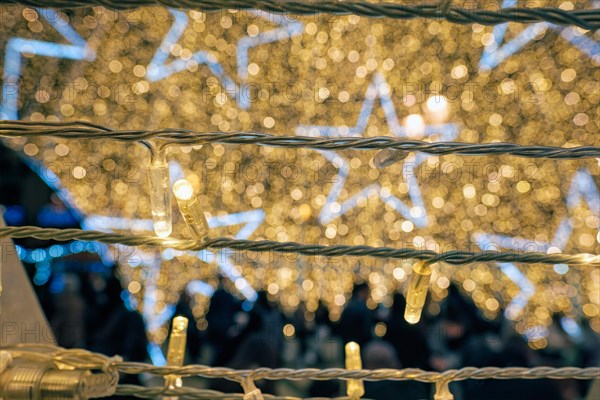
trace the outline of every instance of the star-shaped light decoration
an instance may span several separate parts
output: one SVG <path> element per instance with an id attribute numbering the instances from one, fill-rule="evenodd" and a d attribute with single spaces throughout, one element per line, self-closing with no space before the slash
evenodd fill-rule
<path id="1" fill-rule="evenodd" d="M 9 39 L 6 45 L 4 60 L 4 70 L 2 76 L 2 101 L 0 105 L 0 119 L 15 120 L 19 119 L 18 112 L 19 86 L 23 66 L 22 54 L 31 54 L 37 56 L 90 61 L 94 60 L 96 56 L 94 51 L 89 47 L 87 41 L 80 36 L 67 21 L 62 18 L 54 9 L 37 9 L 37 14 L 30 13 L 32 19 L 36 20 L 41 16 L 70 44 L 66 44 L 14 37 Z"/>
<path id="2" fill-rule="evenodd" d="M 589 172 L 585 169 L 580 169 L 573 177 L 566 198 L 567 210 L 568 214 L 559 224 L 551 242 L 547 242 L 503 235 L 483 233 L 475 233 L 474 238 L 482 250 L 499 250 L 503 248 L 516 251 L 561 252 L 565 250 L 573 231 L 573 226 L 571 222 L 571 218 L 575 209 L 581 206 L 582 201 L 586 202 L 592 214 L 600 220 L 600 193 L 597 186 Z M 514 263 L 499 263 L 501 270 L 519 287 L 520 291 L 512 300 L 505 310 L 506 317 L 513 320 L 519 317 L 536 291 L 535 287 L 519 269 Z M 554 266 L 554 271 L 558 274 L 564 275 L 570 270 L 566 264 L 558 264 Z"/>
<path id="3" fill-rule="evenodd" d="M 450 123 L 423 125 L 422 119 L 416 118 L 415 126 L 408 125 L 403 127 L 399 122 L 390 93 L 390 88 L 381 73 L 375 73 L 372 81 L 368 88 L 355 126 L 349 128 L 334 126 L 299 126 L 296 130 L 297 134 L 302 135 L 328 137 L 351 137 L 362 136 L 366 131 L 368 120 L 373 111 L 375 100 L 379 98 L 388 126 L 392 134 L 399 137 L 408 137 L 421 134 L 426 137 L 436 135 L 440 141 L 450 141 L 455 139 L 459 133 L 458 125 Z M 419 186 L 415 175 L 411 173 L 405 173 L 409 191 L 409 196 L 412 202 L 412 207 L 387 191 L 384 191 L 379 183 L 370 184 L 346 200 L 340 202 L 340 197 L 350 170 L 349 163 L 334 151 L 320 151 L 322 155 L 339 168 L 325 202 L 318 219 L 324 225 L 341 216 L 357 206 L 360 200 L 372 195 L 378 196 L 408 220 L 416 226 L 421 228 L 427 226 L 427 214 Z M 413 168 L 426 161 L 429 156 L 420 153 L 415 156 L 407 159 L 406 163 Z"/>
<path id="4" fill-rule="evenodd" d="M 232 94 L 241 109 L 249 109 L 252 96 L 248 93 L 249 89 L 242 84 L 238 85 L 224 70 L 214 54 L 208 51 L 198 51 L 185 58 L 181 57 L 167 64 L 172 46 L 178 42 L 189 24 L 189 18 L 187 12 L 171 9 L 170 13 L 174 16 L 174 21 L 147 68 L 147 78 L 153 82 L 165 79 L 173 74 L 186 70 L 191 62 L 197 65 L 206 65 L 210 70 L 212 74 L 219 78 L 226 93 Z M 237 49 L 237 56 L 238 78 L 243 82 L 248 78 L 248 70 L 249 50 L 253 47 L 291 37 L 303 33 L 303 24 L 297 21 L 288 19 L 282 16 L 259 11 L 251 10 L 252 13 L 281 26 L 280 28 L 250 36 L 243 37 L 239 41 Z"/>
<path id="5" fill-rule="evenodd" d="M 506 59 L 515 54 L 526 46 L 542 33 L 549 29 L 559 32 L 561 37 L 571 43 L 594 62 L 600 65 L 600 43 L 592 38 L 585 36 L 579 28 L 562 26 L 545 22 L 541 22 L 528 26 L 514 38 L 507 43 L 503 43 L 508 27 L 508 23 L 496 25 L 493 30 L 492 40 L 484 49 L 479 65 L 480 70 L 484 71 L 488 70 L 492 70 L 498 66 Z M 505 8 L 514 7 L 518 0 L 504 0 L 502 7 Z M 599 8 L 600 1 L 593 1 L 593 8 Z"/>

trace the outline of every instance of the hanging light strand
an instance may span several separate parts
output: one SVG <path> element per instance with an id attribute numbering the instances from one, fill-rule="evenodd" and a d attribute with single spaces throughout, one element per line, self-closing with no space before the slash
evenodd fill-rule
<path id="1" fill-rule="evenodd" d="M 329 246 L 314 244 L 304 244 L 293 242 L 281 242 L 265 240 L 258 241 L 226 238 L 222 237 L 203 241 L 199 240 L 178 239 L 103 232 L 91 230 L 69 229 L 43 228 L 32 226 L 0 227 L 0 237 L 24 238 L 31 237 L 43 240 L 70 241 L 68 240 L 96 241 L 108 244 L 121 244 L 131 246 L 151 246 L 181 250 L 223 249 L 228 248 L 239 251 L 293 253 L 310 256 L 323 256 L 327 257 L 348 256 L 405 259 L 414 258 L 432 263 L 442 261 L 449 264 L 460 265 L 478 262 L 519 262 L 523 263 L 564 264 L 575 266 L 600 267 L 600 255 L 586 254 L 573 254 L 505 251 L 507 252 L 494 251 L 474 252 L 470 251 L 456 250 L 439 253 L 431 250 L 423 250 L 404 248 L 340 245 Z"/>
<path id="2" fill-rule="evenodd" d="M 126 2 L 115 0 L 0 0 L 0 4 L 19 4 L 36 7 L 70 8 L 96 6 L 103 6 L 111 9 L 122 10 L 145 6 L 161 5 L 165 7 L 184 9 L 194 9 L 206 12 L 230 9 L 247 10 L 256 9 L 268 12 L 302 15 L 355 15 L 375 18 L 380 17 L 403 20 L 419 18 L 436 19 L 445 19 L 450 22 L 458 24 L 478 23 L 484 25 L 495 25 L 508 22 L 515 22 L 528 24 L 544 21 L 562 25 L 573 25 L 590 30 L 600 28 L 600 18 L 597 10 L 566 10 L 558 8 L 544 7 L 527 8 L 522 7 L 491 9 L 462 8 L 443 0 L 439 5 L 431 2 L 408 5 L 404 4 L 380 2 L 375 3 L 362 0 L 349 1 L 323 0 L 316 2 L 303 1 L 257 0 L 132 0 Z"/>
<path id="3" fill-rule="evenodd" d="M 491 143 L 475 144 L 455 142 L 436 142 L 432 143 L 416 140 L 406 140 L 394 137 L 383 136 L 377 137 L 346 137 L 328 138 L 304 136 L 281 136 L 258 132 L 235 132 L 231 133 L 213 132 L 199 132 L 185 129 L 137 130 L 115 130 L 85 122 L 48 123 L 13 121 L 0 121 L 0 137 L 14 138 L 21 137 L 53 137 L 65 139 L 106 139 L 127 142 L 140 142 L 148 147 L 147 141 L 151 139 L 161 139 L 161 145 L 157 147 L 157 151 L 163 151 L 167 145 L 186 145 L 216 143 L 227 144 L 246 144 L 286 148 L 308 148 L 318 150 L 341 150 L 345 149 L 358 150 L 392 149 L 407 152 L 418 151 L 435 155 L 457 154 L 471 156 L 500 155 L 510 155 L 526 158 L 577 159 L 600 157 L 600 147 L 594 146 L 559 147 L 522 145 L 511 143 Z"/>

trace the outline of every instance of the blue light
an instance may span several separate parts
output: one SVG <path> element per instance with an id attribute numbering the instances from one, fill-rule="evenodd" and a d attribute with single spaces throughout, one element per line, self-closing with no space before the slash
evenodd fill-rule
<path id="1" fill-rule="evenodd" d="M 47 254 L 45 250 L 41 249 L 35 249 L 31 254 L 31 260 L 34 262 L 39 262 L 43 261 L 47 259 Z"/>
<path id="2" fill-rule="evenodd" d="M 569 268 L 567 264 L 557 264 L 553 266 L 554 271 L 559 274 L 563 275 L 567 273 L 569 270 Z"/>
<path id="3" fill-rule="evenodd" d="M 211 297 L 214 292 L 214 288 L 207 283 L 199 280 L 194 280 L 189 282 L 186 288 L 187 294 L 192 295 L 199 294 L 207 297 Z"/>
<path id="4" fill-rule="evenodd" d="M 242 308 L 245 312 L 249 312 L 253 309 L 254 303 L 247 300 L 246 300 L 242 302 Z"/>
<path id="5" fill-rule="evenodd" d="M 36 272 L 33 278 L 33 283 L 39 286 L 46 284 L 51 274 L 51 268 L 49 262 L 41 262 L 36 264 Z"/>
<path id="6" fill-rule="evenodd" d="M 64 252 L 63 247 L 60 245 L 53 245 L 48 249 L 48 253 L 51 257 L 56 258 L 61 257 Z"/>
<path id="7" fill-rule="evenodd" d="M 62 275 L 58 275 L 56 276 L 55 276 L 50 285 L 49 289 L 51 293 L 56 294 L 61 293 L 64 291 L 65 285 L 64 278 Z"/>
<path id="8" fill-rule="evenodd" d="M 148 345 L 147 350 L 153 365 L 158 366 L 165 366 L 166 364 L 166 359 L 159 345 L 151 341 Z"/>
<path id="9" fill-rule="evenodd" d="M 583 332 L 581 328 L 574 319 L 567 317 L 562 317 L 560 320 L 561 327 L 572 339 L 578 340 L 582 338 Z"/>
<path id="10" fill-rule="evenodd" d="M 19 226 L 23 224 L 25 220 L 25 211 L 23 207 L 18 205 L 11 206 L 6 206 L 3 215 L 5 221 L 7 225 L 15 226 Z"/>

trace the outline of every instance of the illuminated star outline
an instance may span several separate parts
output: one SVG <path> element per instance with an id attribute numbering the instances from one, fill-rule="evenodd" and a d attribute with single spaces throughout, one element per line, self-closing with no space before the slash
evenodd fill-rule
<path id="1" fill-rule="evenodd" d="M 549 28 L 559 32 L 561 36 L 580 50 L 595 62 L 600 64 L 600 43 L 584 35 L 578 35 L 577 28 L 571 27 L 565 27 L 545 22 L 541 22 L 529 26 L 510 41 L 502 45 L 508 27 L 508 23 L 496 25 L 493 30 L 493 35 L 494 41 L 489 45 L 485 47 L 479 65 L 480 71 L 489 71 L 499 66 L 502 62 L 522 49 L 536 37 L 539 32 Z M 516 5 L 517 0 L 504 0 L 502 7 L 507 8 L 512 7 Z M 600 2 L 595 0 L 592 7 L 597 8 Z"/>
<path id="2" fill-rule="evenodd" d="M 89 47 L 87 42 L 76 32 L 68 22 L 61 18 L 55 10 L 49 9 L 35 9 L 61 36 L 71 44 L 63 44 L 16 37 L 11 38 L 7 41 L 4 63 L 2 94 L 2 104 L 0 104 L 0 119 L 17 120 L 18 116 L 19 81 L 21 77 L 22 67 L 22 53 L 29 53 L 40 56 L 78 60 L 94 61 L 96 53 Z"/>
<path id="3" fill-rule="evenodd" d="M 184 252 L 167 248 L 158 256 L 138 250 L 133 254 L 130 246 L 116 244 L 116 254 L 127 254 L 130 267 L 142 266 L 146 269 L 144 299 L 142 314 L 147 325 L 148 332 L 155 332 L 172 317 L 175 305 L 169 304 L 160 314 L 153 311 L 156 300 L 156 282 L 161 268 L 160 259 L 168 260 L 184 254 L 198 257 L 202 261 L 208 263 L 216 262 L 221 272 L 234 282 L 235 286 L 248 301 L 253 302 L 257 299 L 257 293 L 245 279 L 224 250 L 212 253 L 207 250 Z M 56 174 L 42 163 L 34 160 L 26 156 L 22 156 L 23 161 L 51 188 L 80 223 L 83 230 L 97 230 L 107 232 L 118 230 L 153 230 L 153 223 L 151 219 L 133 219 L 95 215 L 87 215 L 77 207 L 74 197 L 62 183 Z M 52 258 L 59 258 L 71 253 L 88 252 L 97 253 L 105 265 L 112 265 L 117 261 L 107 245 L 100 243 L 93 247 L 81 243 L 81 251 L 63 246 L 62 251 L 52 246 L 43 252 L 36 250 L 30 252 L 25 249 L 17 249 L 20 259 L 31 259 L 42 266 Z M 265 212 L 261 209 L 240 212 L 211 217 L 208 222 L 210 228 L 224 227 L 243 224 L 235 236 L 236 239 L 246 239 L 264 222 Z M 191 294 L 213 295 L 212 287 L 203 281 L 195 280 L 188 283 L 186 290 Z M 166 361 L 160 347 L 154 343 L 150 343 L 148 351 L 155 365 L 164 365 Z M 172 182 L 183 177 L 183 172 L 178 162 L 170 161 L 169 168 Z M 133 304 L 133 297 L 130 295 L 126 301 Z M 52 253 L 61 251 L 59 256 Z M 44 259 L 36 260 L 43 255 Z"/>
<path id="4" fill-rule="evenodd" d="M 187 12 L 174 9 L 168 9 L 174 18 L 173 23 L 147 67 L 147 77 L 149 81 L 154 82 L 164 79 L 176 73 L 187 69 L 187 64 L 191 60 L 200 65 L 205 65 L 210 69 L 211 73 L 220 79 L 227 93 L 234 93 L 239 107 L 243 109 L 249 109 L 251 102 L 249 94 L 241 92 L 244 88 L 240 88 L 229 76 L 213 54 L 209 51 L 196 51 L 189 60 L 178 59 L 167 64 L 171 47 L 178 42 L 188 25 L 189 19 Z M 253 37 L 247 36 L 239 40 L 237 50 L 237 73 L 240 80 L 245 81 L 248 77 L 248 70 L 249 50 L 254 47 L 273 42 L 301 34 L 305 28 L 302 22 L 288 20 L 285 16 L 271 14 L 261 11 L 250 11 L 259 17 L 266 18 L 282 27 L 261 33 Z"/>
<path id="5" fill-rule="evenodd" d="M 376 193 L 384 202 L 392 207 L 405 218 L 420 228 L 427 226 L 427 213 L 416 177 L 411 173 L 405 174 L 413 207 L 409 206 L 400 199 L 384 190 L 378 182 L 369 185 L 340 204 L 338 201 L 350 171 L 350 164 L 335 151 L 317 150 L 328 160 L 339 168 L 319 216 L 320 223 L 324 225 L 341 216 L 357 206 L 360 200 Z M 406 128 L 400 125 L 393 102 L 390 96 L 390 90 L 383 75 L 379 72 L 374 74 L 373 80 L 367 89 L 364 101 L 361 108 L 356 125 L 352 127 L 300 125 L 296 130 L 296 134 L 303 135 L 325 137 L 361 137 L 366 130 L 369 118 L 373 111 L 375 101 L 378 97 L 391 133 L 399 137 L 407 136 Z M 452 141 L 459 135 L 458 125 L 451 123 L 440 124 L 426 125 L 424 132 L 424 136 L 439 134 L 439 141 Z M 415 167 L 428 159 L 430 155 L 420 153 L 409 157 L 405 166 L 409 163 Z"/>
<path id="6" fill-rule="evenodd" d="M 532 241 L 527 239 L 494 234 L 478 233 L 474 234 L 475 241 L 482 250 L 495 250 L 499 247 L 513 249 L 519 251 L 528 251 L 533 250 L 546 253 L 550 248 L 564 249 L 573 232 L 573 228 L 568 214 L 559 224 L 551 242 Z M 585 200 L 593 214 L 600 219 L 600 193 L 589 171 L 584 168 L 577 171 L 572 180 L 566 199 L 567 209 L 572 210 L 580 206 L 581 202 Z M 535 287 L 519 269 L 514 263 L 498 263 L 502 271 L 519 287 L 520 291 L 506 308 L 505 315 L 510 319 L 516 319 L 522 312 L 535 292 Z M 569 268 L 564 264 L 558 264 L 554 266 L 555 272 L 565 275 Z"/>

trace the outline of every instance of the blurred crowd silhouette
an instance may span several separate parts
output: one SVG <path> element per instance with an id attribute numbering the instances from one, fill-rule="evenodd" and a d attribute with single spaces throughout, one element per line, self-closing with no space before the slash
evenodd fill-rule
<path id="1" fill-rule="evenodd" d="M 186 363 L 198 363 L 242 369 L 262 367 L 323 368 L 344 366 L 343 345 L 352 340 L 361 346 L 363 369 L 416 368 L 439 371 L 467 366 L 481 367 L 598 366 L 600 358 L 599 336 L 583 321 L 577 321 L 576 327 L 564 323 L 559 315 L 544 334 L 548 344 L 544 349 L 534 350 L 528 346 L 527 338 L 516 333 L 514 323 L 502 317 L 492 321 L 485 319 L 471 301 L 462 295 L 457 287 L 451 285 L 435 316 L 424 311 L 420 324 L 410 325 L 403 318 L 406 301 L 402 294 L 395 293 L 392 307 L 369 308 L 370 289 L 367 284 L 357 284 L 339 319 L 335 322 L 330 320 L 328 310 L 321 303 L 316 311 L 308 312 L 302 302 L 292 314 L 284 314 L 265 292 L 260 292 L 251 309 L 227 290 L 227 282 L 221 277 L 206 314 L 207 323 L 201 331 L 194 322 L 189 323 Z M 140 314 L 127 308 L 122 299 L 123 290 L 117 277 L 85 272 L 64 274 L 61 291 L 47 290 L 47 286 L 35 286 L 60 346 L 79 347 L 110 355 L 118 354 L 128 361 L 149 361 L 144 322 Z M 584 399 L 590 385 L 589 381 L 563 380 L 470 380 L 451 384 L 450 388 L 457 400 L 569 400 Z M 433 385 L 412 381 L 365 382 L 365 398 L 381 400 L 396 399 L 432 399 Z M 305 384 L 283 383 L 265 380 L 256 383 L 264 393 L 319 397 L 333 397 L 344 395 L 345 385 L 342 381 L 312 381 Z M 238 393 L 242 390 L 237 382 L 215 379 L 188 383 L 230 393 Z M 173 314 L 195 321 L 192 312 L 193 299 L 183 292 Z M 123 375 L 126 383 L 145 384 L 143 378 Z"/>

